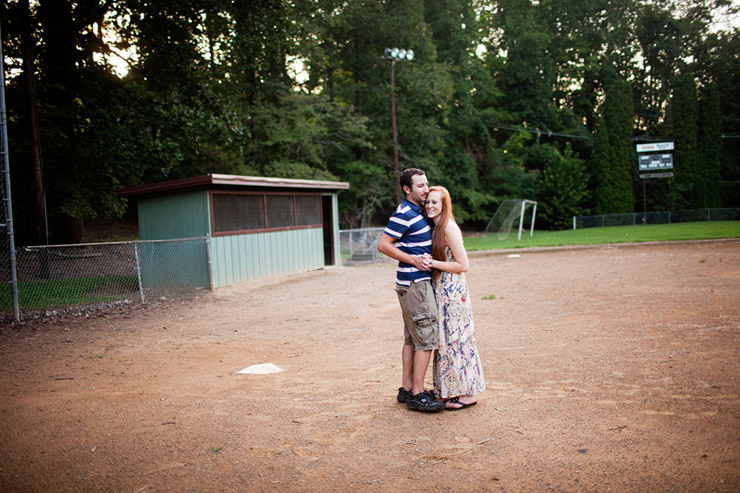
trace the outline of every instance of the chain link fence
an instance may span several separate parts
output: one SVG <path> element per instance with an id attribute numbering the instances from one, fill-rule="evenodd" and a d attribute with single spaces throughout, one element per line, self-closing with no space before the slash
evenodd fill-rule
<path id="1" fill-rule="evenodd" d="M 98 243 L 22 247 L 16 251 L 19 304 L 22 313 L 74 306 L 108 306 L 112 304 L 146 303 L 190 297 L 202 290 L 211 288 L 210 255 L 208 237 L 168 240 Z M 12 298 L 8 283 L 4 283 L 5 290 L 0 297 L 0 309 L 9 312 Z M 7 259 L 0 270 L 4 280 L 10 279 Z"/>
<path id="2" fill-rule="evenodd" d="M 383 227 L 378 227 L 374 228 L 366 228 L 358 229 L 340 230 L 340 244 L 342 260 L 344 265 L 351 265 L 357 262 L 362 262 L 375 261 L 379 255 L 382 257 L 377 251 L 377 247 L 378 241 L 385 228 Z"/>
<path id="3" fill-rule="evenodd" d="M 711 209 L 705 209 L 681 211 L 663 211 L 643 213 L 630 213 L 584 216 L 573 216 L 573 230 L 577 229 L 593 227 L 620 226 L 646 224 L 665 224 L 685 222 L 724 221 L 740 220 L 740 208 L 715 208 Z"/>

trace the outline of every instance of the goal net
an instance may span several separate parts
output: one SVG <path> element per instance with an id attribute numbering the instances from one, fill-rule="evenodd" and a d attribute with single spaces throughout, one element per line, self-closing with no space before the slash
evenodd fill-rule
<path id="1" fill-rule="evenodd" d="M 529 208 L 532 208 L 530 228 L 530 236 L 533 235 L 537 202 L 524 199 L 506 199 L 501 203 L 484 230 L 483 234 L 492 233 L 496 233 L 499 240 L 506 240 L 514 227 L 518 227 L 518 237 L 519 241 L 521 238 L 525 217 Z"/>

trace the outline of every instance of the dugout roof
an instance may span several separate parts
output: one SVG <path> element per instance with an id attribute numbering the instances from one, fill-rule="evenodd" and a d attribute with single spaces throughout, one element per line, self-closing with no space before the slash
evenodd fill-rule
<path id="1" fill-rule="evenodd" d="M 329 192 L 349 189 L 349 183 L 342 182 L 296 179 L 218 174 L 208 174 L 194 177 L 142 185 L 123 189 L 117 192 L 120 197 L 133 197 L 171 191 L 179 191 L 188 189 L 207 188 L 267 189 L 286 190 L 319 191 Z"/>

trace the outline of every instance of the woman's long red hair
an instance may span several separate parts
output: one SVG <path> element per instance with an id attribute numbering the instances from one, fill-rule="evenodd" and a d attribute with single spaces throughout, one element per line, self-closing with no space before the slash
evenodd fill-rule
<path id="1" fill-rule="evenodd" d="M 435 260 L 442 261 L 446 261 L 445 250 L 445 232 L 447 224 L 450 220 L 455 221 L 452 209 L 451 197 L 447 189 L 442 186 L 431 186 L 428 193 L 439 192 L 441 195 L 442 210 L 440 214 L 440 219 L 434 230 L 432 242 L 432 256 Z M 434 278 L 437 279 L 441 273 L 438 270 L 434 272 Z M 435 224 L 431 222 L 432 227 Z"/>

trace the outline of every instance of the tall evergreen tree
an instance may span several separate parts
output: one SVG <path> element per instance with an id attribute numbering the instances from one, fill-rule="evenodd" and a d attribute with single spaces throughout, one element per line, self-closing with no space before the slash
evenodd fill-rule
<path id="1" fill-rule="evenodd" d="M 598 130 L 597 141 L 594 151 L 594 204 L 595 212 L 603 214 L 633 212 L 635 202 L 632 184 L 632 178 L 635 165 L 632 149 L 633 142 L 632 137 L 633 128 L 631 87 L 628 82 L 622 81 L 614 84 L 607 90 L 606 97 L 602 110 L 602 119 Z"/>
<path id="2" fill-rule="evenodd" d="M 720 100 L 719 91 L 716 84 L 710 84 L 702 89 L 699 105 L 698 147 L 699 157 L 699 170 L 705 184 L 705 200 L 704 207 L 717 208 L 721 206 L 720 193 L 722 183 L 721 170 L 722 135 L 722 117 L 720 109 Z"/>
<path id="3" fill-rule="evenodd" d="M 618 209 L 621 199 L 617 189 L 611 186 L 619 180 L 615 176 L 615 169 L 614 164 L 617 160 L 609 138 L 609 128 L 603 117 L 597 129 L 596 142 L 591 157 L 591 188 L 593 191 L 593 213 L 598 214 L 609 214 Z"/>
<path id="4" fill-rule="evenodd" d="M 699 165 L 697 148 L 698 128 L 698 104 L 696 84 L 692 73 L 681 73 L 674 79 L 673 88 L 673 94 L 669 111 L 669 119 L 671 133 L 675 143 L 674 162 L 676 191 L 678 195 L 674 208 L 696 209 L 704 207 L 706 202 L 706 189 Z"/>

